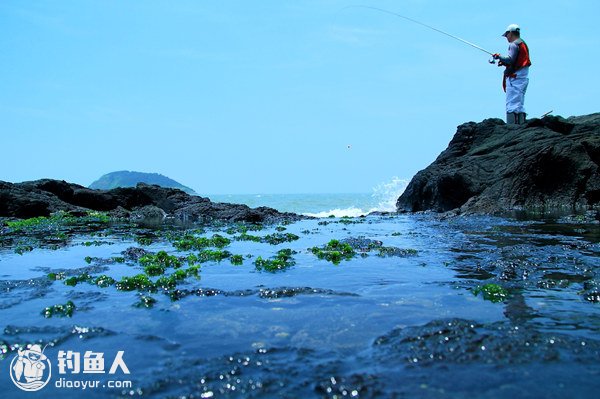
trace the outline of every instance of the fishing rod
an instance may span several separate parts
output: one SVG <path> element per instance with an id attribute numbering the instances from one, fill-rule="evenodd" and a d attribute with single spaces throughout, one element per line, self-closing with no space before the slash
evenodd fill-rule
<path id="1" fill-rule="evenodd" d="M 450 37 L 461 42 L 479 50 L 488 54 L 493 57 L 488 61 L 491 63 L 495 63 L 494 55 L 495 54 L 477 45 L 459 37 L 451 34 L 439 29 L 416 20 L 400 14 L 391 11 L 376 7 L 361 5 L 353 5 L 351 6 L 347 6 L 342 9 L 342 11 L 346 9 L 353 8 L 362 8 L 369 9 L 392 15 L 409 21 L 414 23 L 425 27 Z"/>

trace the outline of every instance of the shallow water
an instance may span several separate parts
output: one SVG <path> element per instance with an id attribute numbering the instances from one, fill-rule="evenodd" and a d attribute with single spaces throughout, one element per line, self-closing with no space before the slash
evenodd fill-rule
<path id="1" fill-rule="evenodd" d="M 152 308 L 135 307 L 141 294 L 82 283 L 72 287 L 46 277 L 51 272 L 106 274 L 116 279 L 144 271 L 137 262 L 116 263 L 104 261 L 140 244 L 123 229 L 103 237 L 78 234 L 65 247 L 53 250 L 40 248 L 18 255 L 7 240 L 0 254 L 0 309 L 2 332 L 0 339 L 8 352 L 0 363 L 3 397 L 81 397 L 82 389 L 55 388 L 60 377 L 72 380 L 131 380 L 131 389 L 87 389 L 82 393 L 93 397 L 428 397 L 594 397 L 600 387 L 600 261 L 600 228 L 596 225 L 577 225 L 544 221 L 523 221 L 486 217 L 443 219 L 432 216 L 403 215 L 351 219 L 354 223 L 339 223 L 348 219 L 307 220 L 286 226 L 284 232 L 297 234 L 301 239 L 277 245 L 235 240 L 226 249 L 234 254 L 253 255 L 238 267 L 227 261 L 202 263 L 200 279 L 189 278 L 179 286 L 181 299 L 173 301 L 163 293 L 149 294 L 158 301 Z M 52 362 L 53 375 L 49 385 L 35 393 L 21 392 L 9 379 L 10 362 L 16 356 L 16 344 L 49 344 L 44 352 Z M 377 240 L 386 245 L 418 252 L 382 258 L 372 251 L 335 265 L 317 258 L 308 248 L 325 245 L 329 240 L 351 237 Z M 59 350 L 104 352 L 107 370 L 120 349 L 131 374 L 59 374 L 56 365 Z M 297 251 L 293 267 L 273 274 L 256 270 L 252 262 L 259 256 L 269 258 L 285 247 Z M 71 300 L 77 306 L 72 317 L 42 317 L 44 308 Z M 498 302 L 487 300 L 475 289 L 489 283 L 499 284 L 509 294 Z M 161 233 L 158 239 L 142 248 L 182 256 L 198 251 L 177 251 Z M 262 236 L 276 232 L 274 226 L 250 234 Z M 216 232 L 231 238 L 224 228 L 205 231 L 208 238 Z M 81 245 L 98 239 L 100 246 Z M 87 256 L 94 258 L 89 264 L 83 259 Z"/>

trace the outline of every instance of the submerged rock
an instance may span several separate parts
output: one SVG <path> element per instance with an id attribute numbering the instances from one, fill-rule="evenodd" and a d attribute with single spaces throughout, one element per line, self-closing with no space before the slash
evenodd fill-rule
<path id="1" fill-rule="evenodd" d="M 412 212 L 429 210 L 440 212 L 454 210 L 461 213 L 493 213 L 517 210 L 542 210 L 558 209 L 567 211 L 600 208 L 600 113 L 566 119 L 552 116 L 541 119 L 533 119 L 524 125 L 508 125 L 498 119 L 487 119 L 480 123 L 469 122 L 459 126 L 455 135 L 447 147 L 432 164 L 415 175 L 405 191 L 396 202 L 398 211 Z"/>
<path id="2" fill-rule="evenodd" d="M 186 289 L 177 289 L 167 293 L 172 300 L 179 300 L 188 296 L 210 297 L 220 295 L 228 297 L 245 297 L 255 295 L 263 299 L 269 299 L 288 298 L 303 295 L 338 296 L 359 296 L 358 294 L 328 289 L 308 287 L 277 287 L 275 288 L 262 288 L 228 291 L 217 289 L 208 288 Z"/>
<path id="3" fill-rule="evenodd" d="M 137 262 L 139 259 L 145 255 L 149 254 L 150 252 L 145 250 L 145 249 L 138 247 L 130 247 L 125 250 L 121 252 L 121 253 L 126 260 L 133 261 Z"/>
<path id="4" fill-rule="evenodd" d="M 30 218 L 40 216 L 48 216 L 53 212 L 64 211 L 74 214 L 84 214 L 89 210 L 114 213 L 114 217 L 120 217 L 162 219 L 168 216 L 191 222 L 211 222 L 216 221 L 262 223 L 271 223 L 300 220 L 304 217 L 291 213 L 283 213 L 271 208 L 261 207 L 252 209 L 245 205 L 236 204 L 216 203 L 207 198 L 190 195 L 178 189 L 162 187 L 140 183 L 136 187 L 118 188 L 110 190 L 94 190 L 75 184 L 57 180 L 43 179 L 41 180 L 19 183 L 0 182 L 0 217 Z"/>
<path id="5" fill-rule="evenodd" d="M 528 325 L 514 325 L 504 322 L 499 322 L 489 325 L 483 325 L 471 320 L 455 319 L 435 320 L 423 326 L 395 329 L 375 340 L 374 345 L 376 358 L 380 358 L 382 362 L 405 362 L 409 364 L 424 366 L 435 364 L 454 364 L 477 363 L 500 365 L 558 362 L 596 363 L 600 353 L 600 342 L 593 339 L 585 339 L 561 333 L 540 331 Z"/>

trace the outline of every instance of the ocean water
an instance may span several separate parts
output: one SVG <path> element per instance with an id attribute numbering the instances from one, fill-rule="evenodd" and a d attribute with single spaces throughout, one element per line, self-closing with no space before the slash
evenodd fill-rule
<path id="1" fill-rule="evenodd" d="M 0 380 L 3 398 L 398 398 L 597 398 L 600 384 L 600 225 L 584 224 L 577 218 L 524 220 L 480 216 L 441 218 L 434 215 L 387 214 L 353 218 L 331 217 L 265 226 L 183 226 L 167 223 L 161 226 L 110 223 L 55 231 L 55 226 L 21 233 L 5 226 L 0 228 Z M 329 216 L 389 209 L 399 191 L 388 196 L 361 195 L 267 196 L 235 196 L 252 206 L 267 205 L 285 210 Z M 148 272 L 142 260 L 128 255 L 144 251 L 155 254 L 163 251 L 183 261 L 194 255 L 200 263 L 199 273 L 179 280 L 174 287 L 124 289 L 117 284 L 98 284 L 110 278 L 119 281 Z M 48 384 L 36 393 L 21 391 L 11 379 L 20 349 L 29 343 L 43 348 L 53 374 L 41 373 Z M 177 244 L 180 240 L 210 238 L 217 234 L 230 240 L 224 248 L 229 257 L 199 261 L 201 254 L 215 254 L 216 247 L 190 249 Z M 313 248 L 324 248 L 333 240 L 347 240 L 357 247 L 355 256 L 335 263 L 319 257 Z M 87 352 L 104 355 L 104 374 L 84 374 L 84 357 Z M 276 259 L 286 249 L 293 260 L 280 269 L 270 271 L 260 266 L 263 259 Z M 129 372 L 108 372 L 120 352 Z M 163 276 L 150 276 L 152 282 L 187 269 L 187 263 L 178 268 L 166 267 Z M 72 314 L 64 314 L 54 306 L 70 303 L 75 305 Z M 83 389 L 76 381 L 99 382 L 97 387 Z M 229 255 L 240 255 L 241 265 Z M 111 387 L 111 382 L 132 385 Z"/>
<path id="2" fill-rule="evenodd" d="M 245 204 L 251 207 L 267 206 L 285 212 L 290 212 L 317 217 L 328 217 L 332 215 L 336 217 L 356 217 L 377 211 L 386 212 L 396 212 L 396 201 L 403 192 L 409 181 L 395 177 L 391 181 L 377 185 L 369 193 L 295 194 L 225 194 L 206 195 L 212 200 L 218 202 Z"/>

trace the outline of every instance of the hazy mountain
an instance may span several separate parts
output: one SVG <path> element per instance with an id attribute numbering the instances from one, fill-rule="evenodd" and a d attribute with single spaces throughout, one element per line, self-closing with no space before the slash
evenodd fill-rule
<path id="1" fill-rule="evenodd" d="M 157 173 L 149 173 L 130 171 L 116 171 L 104 175 L 90 185 L 89 188 L 94 189 L 110 189 L 118 187 L 134 187 L 140 182 L 149 184 L 153 184 L 169 188 L 176 188 L 192 195 L 197 195 L 197 193 L 192 189 L 172 179 Z"/>

